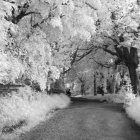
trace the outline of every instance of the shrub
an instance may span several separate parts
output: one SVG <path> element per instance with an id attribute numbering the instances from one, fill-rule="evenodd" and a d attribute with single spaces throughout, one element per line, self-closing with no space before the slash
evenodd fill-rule
<path id="1" fill-rule="evenodd" d="M 134 120 L 139 126 L 140 124 L 140 97 L 136 97 L 131 104 L 132 105 L 130 105 L 125 108 L 126 110 L 126 112 L 130 118 Z"/>
<path id="2" fill-rule="evenodd" d="M 30 87 L 23 87 L 19 89 L 18 92 L 14 92 L 10 93 L 6 96 L 5 97 L 1 96 L 0 101 L 0 133 L 2 134 L 4 128 L 9 128 L 11 127 L 15 129 L 14 132 L 19 133 L 19 134 L 29 130 L 33 127 L 40 123 L 40 122 L 45 120 L 50 114 L 49 113 L 58 108 L 64 108 L 68 106 L 70 102 L 70 100 L 66 95 L 62 94 L 58 95 L 54 95 L 50 96 L 45 93 L 41 92 L 36 92 L 32 91 Z M 18 123 L 25 122 L 23 123 L 21 128 L 17 128 L 16 126 L 20 127 Z"/>

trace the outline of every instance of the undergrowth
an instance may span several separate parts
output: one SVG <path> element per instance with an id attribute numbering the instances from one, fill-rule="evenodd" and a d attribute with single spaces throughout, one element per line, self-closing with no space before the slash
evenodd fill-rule
<path id="1" fill-rule="evenodd" d="M 22 133 L 24 133 L 37 125 L 41 122 L 46 120 L 46 118 L 52 114 L 53 110 L 60 108 L 64 108 L 68 106 L 70 102 L 70 100 L 66 95 L 62 94 L 58 95 L 54 95 L 50 96 L 45 93 L 41 92 L 35 92 L 29 87 L 23 87 L 19 88 L 18 92 L 15 92 L 9 93 L 5 96 L 1 96 L 0 99 L 0 133 L 2 137 L 6 137 L 7 135 L 8 134 L 13 136 L 14 135 L 19 135 Z"/>

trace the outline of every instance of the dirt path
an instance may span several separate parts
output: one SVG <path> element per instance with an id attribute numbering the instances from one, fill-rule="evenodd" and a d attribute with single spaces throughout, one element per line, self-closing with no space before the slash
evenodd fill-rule
<path id="1" fill-rule="evenodd" d="M 63 110 L 59 110 L 52 118 L 44 123 L 45 124 L 40 125 L 35 129 L 25 135 L 20 139 L 23 140 L 140 140 L 140 129 L 134 122 L 129 119 L 128 119 L 123 110 L 121 104 L 109 104 L 104 102 L 104 103 L 99 102 L 90 100 L 84 100 L 80 101 L 80 99 L 75 99 L 72 105 L 68 108 Z"/>

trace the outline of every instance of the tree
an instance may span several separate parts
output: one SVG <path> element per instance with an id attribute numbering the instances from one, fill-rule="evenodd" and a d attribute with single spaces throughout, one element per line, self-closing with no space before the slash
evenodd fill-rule
<path id="1" fill-rule="evenodd" d="M 0 45 L 1 43 L 0 50 L 0 63 L 1 67 L 0 68 L 0 83 L 4 84 L 11 83 L 11 82 L 15 83 L 15 80 L 21 77 L 22 73 L 24 73 L 24 68 L 20 61 L 14 57 L 12 54 L 6 51 L 8 50 L 5 48 L 11 44 L 12 44 L 11 31 L 14 34 L 16 32 L 17 26 L 8 20 L 7 21 L 7 17 L 13 16 L 12 15 L 12 9 L 15 8 L 16 10 L 17 6 L 12 3 L 9 3 L 4 1 L 0 1 L 0 22 Z"/>
<path id="2" fill-rule="evenodd" d="M 117 60 L 115 60 L 115 65 L 116 65 L 122 62 L 128 67 L 131 80 L 131 82 L 134 93 L 137 93 L 137 89 L 136 78 L 137 80 L 136 74 L 136 70 L 138 65 L 138 61 L 137 48 L 139 48 L 139 16 L 140 12 L 139 10 L 139 6 L 136 0 L 127 0 L 123 1 L 119 0 L 116 1 L 106 0 L 105 1 L 101 0 L 100 4 L 96 5 L 93 7 L 88 3 L 89 6 L 93 8 L 96 12 L 97 17 L 96 24 L 96 29 L 97 27 L 96 34 L 92 40 L 92 44 L 90 48 L 88 46 L 87 50 L 91 50 L 94 48 L 101 49 L 110 54 L 117 57 Z"/>
<path id="3" fill-rule="evenodd" d="M 37 82 L 40 86 L 41 90 L 45 89 L 51 72 L 51 77 L 54 79 L 58 78 L 60 73 L 61 67 L 63 68 L 69 66 L 70 62 L 71 56 L 76 49 L 74 45 L 71 49 L 71 41 L 69 41 L 69 37 L 70 39 L 75 42 L 80 39 L 89 40 L 95 32 L 94 16 L 92 14 L 93 10 L 86 5 L 84 1 L 68 0 L 59 0 L 61 1 L 54 0 L 50 1 L 50 0 L 14 0 L 2 0 L 0 3 L 1 21 L 0 25 L 1 33 L 0 31 L 1 41 L 2 56 L 5 51 L 7 56 L 10 59 L 9 55 L 14 58 L 15 63 L 19 62 L 21 66 L 21 72 L 23 73 L 17 75 L 22 75 L 21 77 L 17 76 L 12 79 L 16 80 L 21 78 L 20 82 L 29 79 L 30 82 Z M 59 61 L 60 59 L 59 65 L 55 62 L 59 57 Z M 4 78 L 5 81 L 5 77 L 3 76 L 1 82 Z M 18 70 L 19 70 L 19 64 L 17 66 Z M 61 55 L 64 54 L 64 57 Z"/>
<path id="4" fill-rule="evenodd" d="M 137 84 L 136 69 L 138 65 L 138 59 L 137 50 L 139 42 L 139 19 L 138 14 L 140 13 L 139 8 L 139 7 L 136 2 L 137 1 L 131 0 L 129 1 L 121 2 L 120 0 L 117 5 L 120 7 L 115 9 L 116 10 L 111 11 L 111 19 L 113 24 L 112 28 L 112 32 L 113 31 L 111 35 L 104 35 L 105 38 L 109 39 L 109 41 L 112 41 L 113 47 L 115 51 L 115 53 L 113 52 L 109 52 L 107 48 L 110 46 L 107 42 L 107 44 L 104 44 L 104 50 L 110 53 L 112 53 L 112 55 L 116 55 L 118 58 L 118 59 L 115 64 L 119 64 L 120 62 L 124 62 L 124 63 L 128 68 L 130 76 L 132 86 L 134 93 L 137 93 Z"/>
<path id="5" fill-rule="evenodd" d="M 105 51 L 118 58 L 116 64 L 123 61 L 129 69 L 131 81 L 132 86 L 135 93 L 137 89 L 136 84 L 137 53 L 137 48 L 139 45 L 139 3 L 135 0 L 127 0 L 123 1 L 119 0 L 114 1 L 108 0 L 96 0 L 98 1 L 86 0 L 88 1 L 83 0 L 79 1 L 75 0 L 41 0 L 2 0 L 0 4 L 2 8 L 0 10 L 2 14 L 1 15 L 0 31 L 2 52 L 6 52 L 16 59 L 24 68 L 23 74 L 22 74 L 24 78 L 30 79 L 31 82 L 36 81 L 40 85 L 42 90 L 45 90 L 45 85 L 48 81 L 49 72 L 55 73 L 57 78 L 60 76 L 58 71 L 56 75 L 56 69 L 61 72 L 65 69 L 66 71 L 71 68 L 75 61 L 79 61 L 85 57 L 93 51 L 93 48 L 103 49 Z M 92 37 L 92 42 L 89 41 Z"/>

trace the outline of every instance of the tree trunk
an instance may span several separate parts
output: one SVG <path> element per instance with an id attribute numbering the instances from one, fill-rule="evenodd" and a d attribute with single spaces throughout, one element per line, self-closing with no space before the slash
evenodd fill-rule
<path id="1" fill-rule="evenodd" d="M 129 73 L 132 87 L 132 89 L 135 95 L 136 93 L 137 95 L 137 79 L 136 68 L 134 64 L 132 64 L 128 66 Z"/>
<path id="2" fill-rule="evenodd" d="M 85 94 L 84 83 L 82 83 L 81 86 L 81 92 L 82 96 Z"/>
<path id="3" fill-rule="evenodd" d="M 96 88 L 96 77 L 94 73 L 94 95 L 97 95 Z"/>
<path id="4" fill-rule="evenodd" d="M 128 61 L 127 64 L 127 66 L 129 70 L 130 78 L 133 92 L 135 93 L 133 94 L 137 94 L 137 76 L 136 69 L 139 63 L 138 56 L 137 48 L 130 47 L 132 48 L 130 48 L 130 52 L 129 59 L 126 61 Z"/>

